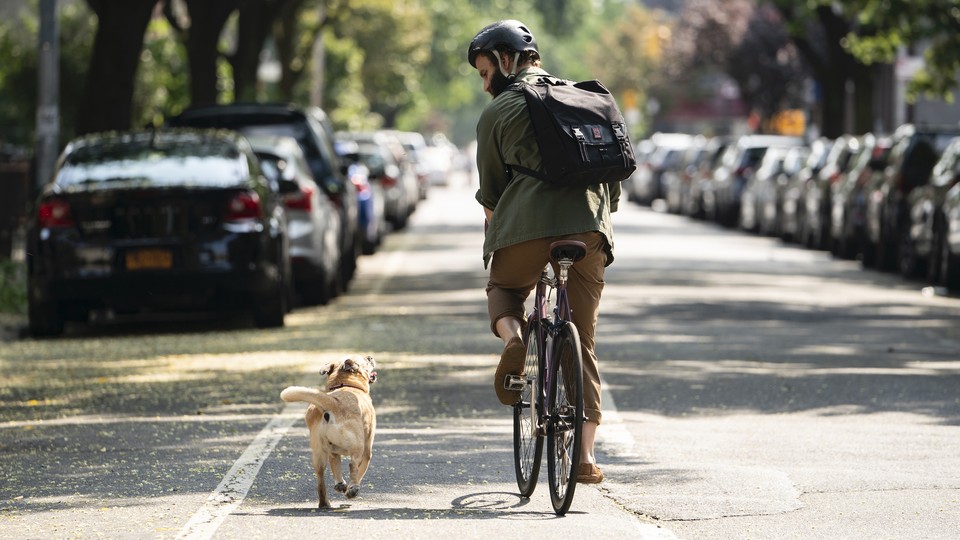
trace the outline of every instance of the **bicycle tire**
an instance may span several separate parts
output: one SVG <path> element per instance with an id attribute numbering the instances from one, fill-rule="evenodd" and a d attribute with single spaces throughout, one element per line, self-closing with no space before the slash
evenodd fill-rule
<path id="1" fill-rule="evenodd" d="M 525 363 L 526 384 L 522 392 L 520 401 L 514 405 L 514 457 L 516 478 L 521 497 L 529 498 L 536 488 L 542 459 L 543 439 L 539 432 L 539 418 L 537 398 L 540 394 L 539 389 L 543 387 L 543 373 L 544 353 L 541 346 L 541 342 L 537 335 L 538 323 L 530 322 L 525 332 L 524 341 L 527 345 L 527 353 Z"/>
<path id="2" fill-rule="evenodd" d="M 583 389 L 582 362 L 579 335 L 573 323 L 566 321 L 554 337 L 552 346 L 554 374 L 551 381 L 548 396 L 547 413 L 549 420 L 547 435 L 547 458 L 551 501 L 556 515 L 564 515 L 570 507 L 575 493 L 577 470 L 580 462 L 583 415 Z"/>

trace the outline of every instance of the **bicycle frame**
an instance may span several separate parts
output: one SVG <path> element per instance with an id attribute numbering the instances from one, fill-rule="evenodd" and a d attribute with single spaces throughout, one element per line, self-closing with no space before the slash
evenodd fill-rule
<path id="1" fill-rule="evenodd" d="M 528 317 L 528 324 L 535 324 L 535 333 L 541 350 L 544 354 L 544 364 L 542 368 L 545 375 L 543 387 L 538 388 L 537 410 L 538 424 L 538 433 L 546 436 L 546 427 L 544 423 L 546 416 L 544 408 L 547 401 L 547 389 L 551 387 L 552 381 L 556 371 L 551 368 L 554 362 L 552 347 L 546 347 L 548 337 L 552 338 L 556 335 L 563 322 L 572 320 L 572 312 L 568 299 L 566 285 L 569 270 L 574 261 L 567 259 L 561 259 L 557 261 L 559 270 L 557 277 L 550 277 L 548 270 L 550 265 L 545 265 L 535 289 L 534 309 Z M 547 311 L 550 295 L 556 291 L 556 299 L 552 319 Z"/>

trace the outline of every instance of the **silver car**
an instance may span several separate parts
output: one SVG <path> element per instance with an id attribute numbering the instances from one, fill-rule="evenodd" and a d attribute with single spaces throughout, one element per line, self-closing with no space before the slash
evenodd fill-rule
<path id="1" fill-rule="evenodd" d="M 325 304 L 342 291 L 339 269 L 341 255 L 338 241 L 341 233 L 340 215 L 333 203 L 317 184 L 313 177 L 300 146 L 294 138 L 274 135 L 256 134 L 247 137 L 255 153 L 259 157 L 264 174 L 282 197 L 282 204 L 287 214 L 289 247 L 295 289 L 304 304 Z"/>

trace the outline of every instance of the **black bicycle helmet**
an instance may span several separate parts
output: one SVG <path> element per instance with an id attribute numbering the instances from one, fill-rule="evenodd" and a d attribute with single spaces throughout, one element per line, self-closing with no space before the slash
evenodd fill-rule
<path id="1" fill-rule="evenodd" d="M 471 41 L 468 51 L 468 60 L 472 67 L 476 68 L 476 58 L 479 53 L 485 51 L 491 51 L 501 46 L 516 52 L 532 51 L 539 54 L 536 41 L 531 31 L 522 22 L 515 20 L 502 20 L 484 27 Z"/>

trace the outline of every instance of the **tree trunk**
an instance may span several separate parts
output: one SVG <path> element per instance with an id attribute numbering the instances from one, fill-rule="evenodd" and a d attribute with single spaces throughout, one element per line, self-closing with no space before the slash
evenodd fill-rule
<path id="1" fill-rule="evenodd" d="M 237 46 L 235 53 L 230 59 L 233 68 L 235 97 L 237 101 L 255 101 L 257 96 L 257 76 L 260 60 L 260 54 L 266 39 L 270 34 L 274 23 L 287 0 L 240 0 L 240 8 L 238 25 Z"/>
<path id="2" fill-rule="evenodd" d="M 281 100 L 289 102 L 294 101 L 294 89 L 310 65 L 309 55 L 294 68 L 296 56 L 305 53 L 296 45 L 300 37 L 298 30 L 298 20 L 305 0 L 292 0 L 289 4 L 285 6 L 278 20 L 278 30 L 275 34 L 278 56 L 282 71 L 279 83 L 279 91 Z M 309 41 L 312 43 L 315 36 Z"/>
<path id="3" fill-rule="evenodd" d="M 221 32 L 228 18 L 237 7 L 237 0 L 186 0 L 191 22 L 185 41 L 189 63 L 191 92 L 191 104 L 196 105 L 211 104 L 216 103 L 219 95 L 217 61 L 220 55 L 218 46 Z"/>
<path id="4" fill-rule="evenodd" d="M 86 0 L 99 19 L 94 44 L 78 115 L 76 128 L 78 135 L 101 131 L 130 129 L 132 118 L 132 102 L 136 72 L 139 65 L 145 31 L 158 0 L 126 0 L 119 2 L 108 0 Z"/>

